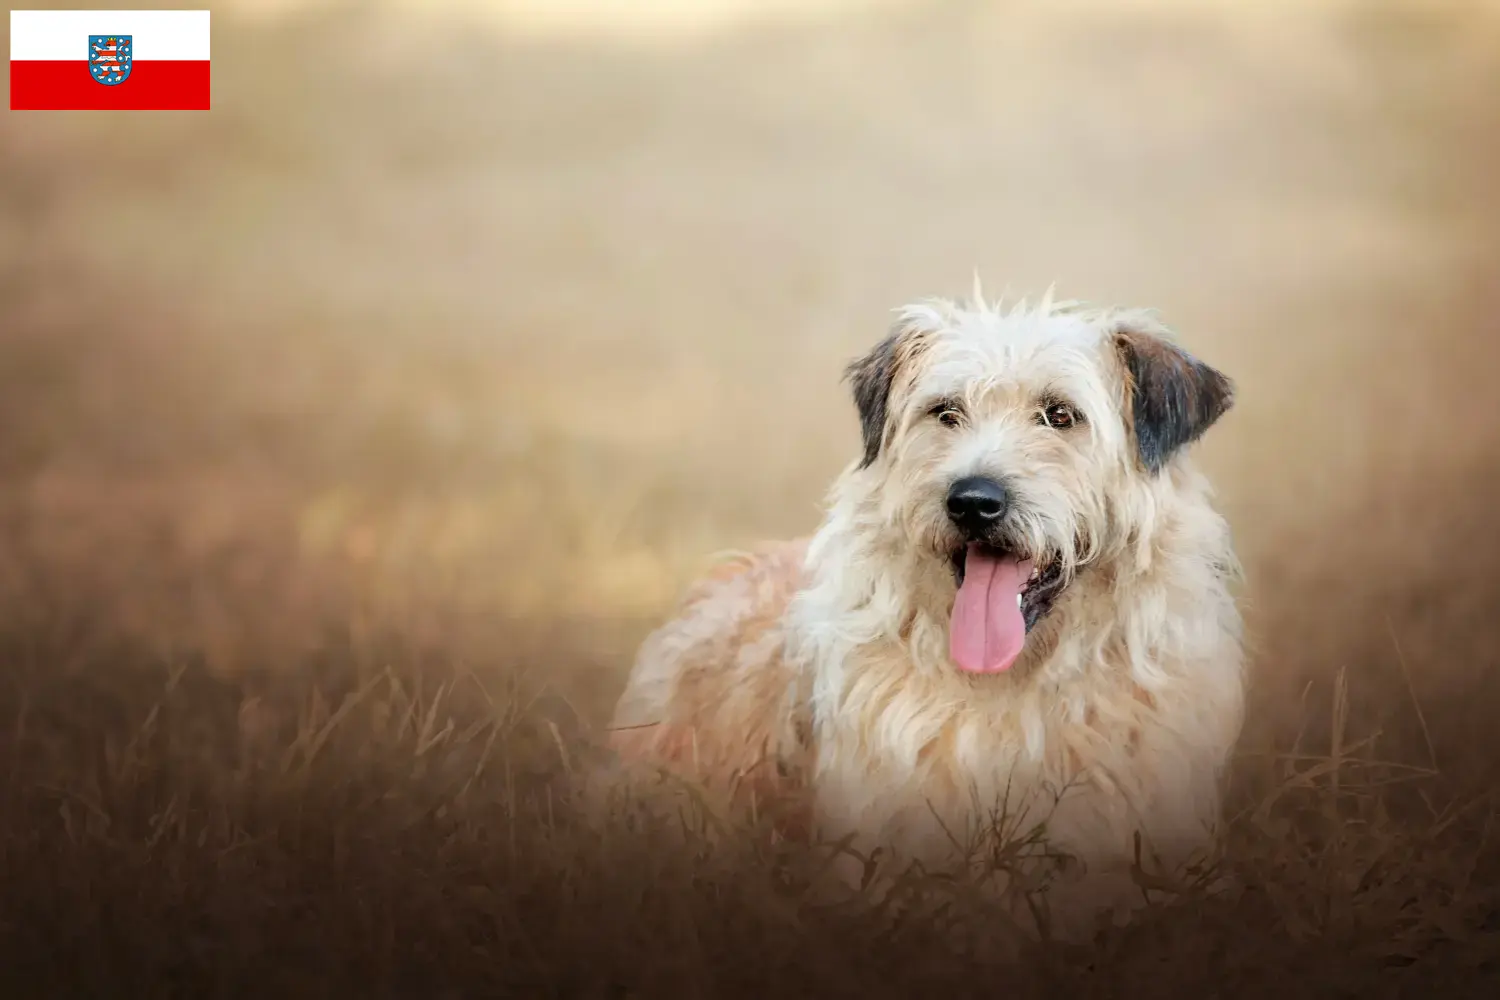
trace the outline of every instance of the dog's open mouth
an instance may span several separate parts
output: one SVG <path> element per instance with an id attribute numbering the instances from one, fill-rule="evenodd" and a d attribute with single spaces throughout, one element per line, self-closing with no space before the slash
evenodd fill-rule
<path id="1" fill-rule="evenodd" d="M 961 669 L 975 673 L 993 673 L 1007 670 L 1021 654 L 1028 633 L 1049 610 L 1063 589 L 1061 565 L 1054 560 L 1038 568 L 1033 559 L 986 545 L 971 544 L 953 553 L 952 562 L 958 589 L 950 625 L 950 656 Z"/>

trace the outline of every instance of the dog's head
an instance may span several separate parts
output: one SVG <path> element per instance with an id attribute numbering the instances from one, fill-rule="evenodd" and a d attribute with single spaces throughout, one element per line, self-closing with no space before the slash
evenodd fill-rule
<path id="1" fill-rule="evenodd" d="M 862 475 L 873 476 L 881 516 L 919 556 L 948 564 L 955 589 L 950 631 L 950 656 L 961 668 L 975 673 L 1005 670 L 1018 658 L 1032 629 L 1049 614 L 1075 578 L 1106 552 L 1124 545 L 1136 527 L 1126 513 L 1150 507 L 1135 501 L 1171 474 L 1183 448 L 1201 436 L 1232 404 L 1232 386 L 1225 376 L 1189 355 L 1148 314 L 1132 312 L 1088 312 L 1065 304 L 1007 311 L 939 302 L 906 308 L 890 335 L 848 370 L 863 431 Z"/>

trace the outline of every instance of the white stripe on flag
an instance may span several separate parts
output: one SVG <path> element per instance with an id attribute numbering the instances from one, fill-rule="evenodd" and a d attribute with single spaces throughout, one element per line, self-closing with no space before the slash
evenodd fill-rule
<path id="1" fill-rule="evenodd" d="M 63 10 L 59 11 L 13 10 L 10 14 L 10 57 L 12 61 L 28 60 L 85 61 L 89 55 L 88 39 L 90 35 L 132 35 L 132 57 L 141 61 L 186 60 L 210 60 L 210 12 L 206 10 Z"/>

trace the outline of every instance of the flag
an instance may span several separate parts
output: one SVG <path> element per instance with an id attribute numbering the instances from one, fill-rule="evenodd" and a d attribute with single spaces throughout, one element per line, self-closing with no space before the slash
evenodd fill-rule
<path id="1" fill-rule="evenodd" d="M 10 106 L 12 110 L 207 110 L 210 106 L 210 12 L 206 10 L 17 10 L 10 13 Z"/>

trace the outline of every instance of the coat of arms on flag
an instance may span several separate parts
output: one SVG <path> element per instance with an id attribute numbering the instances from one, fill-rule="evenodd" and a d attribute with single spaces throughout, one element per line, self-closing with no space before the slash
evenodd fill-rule
<path id="1" fill-rule="evenodd" d="M 130 76 L 132 65 L 132 35 L 88 35 L 89 52 L 88 63 L 94 81 L 107 86 L 113 86 L 124 82 Z"/>

